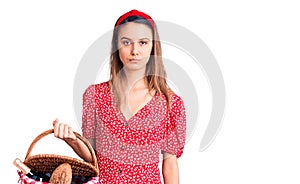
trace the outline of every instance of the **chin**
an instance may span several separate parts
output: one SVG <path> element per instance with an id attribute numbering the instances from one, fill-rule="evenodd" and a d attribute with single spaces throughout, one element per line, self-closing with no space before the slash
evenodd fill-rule
<path id="1" fill-rule="evenodd" d="M 146 69 L 146 65 L 141 65 L 138 63 L 129 63 L 125 65 L 123 69 L 127 71 L 138 71 L 145 70 Z"/>

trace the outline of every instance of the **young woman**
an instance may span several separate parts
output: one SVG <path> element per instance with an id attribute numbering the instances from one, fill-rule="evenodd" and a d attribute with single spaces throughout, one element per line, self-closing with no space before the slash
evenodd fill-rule
<path id="1" fill-rule="evenodd" d="M 87 88 L 83 96 L 82 133 L 95 148 L 100 172 L 100 180 L 104 183 L 142 183 L 161 184 L 159 165 L 160 152 L 163 156 L 162 167 L 163 180 L 165 184 L 174 184 L 179 183 L 179 170 L 177 160 L 183 152 L 185 141 L 186 122 L 185 109 L 182 99 L 169 88 L 166 82 L 166 76 L 162 59 L 161 45 L 155 22 L 149 15 L 136 10 L 132 10 L 119 17 L 114 28 L 110 61 L 111 68 L 109 81 L 91 85 Z M 71 127 L 56 120 L 53 123 L 55 136 L 64 140 L 70 145 L 80 157 L 87 161 L 91 161 L 91 155 L 81 141 L 76 138 Z"/>

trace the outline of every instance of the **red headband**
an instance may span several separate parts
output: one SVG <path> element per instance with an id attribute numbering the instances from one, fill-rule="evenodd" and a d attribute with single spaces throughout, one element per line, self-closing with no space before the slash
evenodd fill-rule
<path id="1" fill-rule="evenodd" d="M 115 26 L 116 27 L 118 27 L 124 19 L 125 19 L 131 16 L 139 16 L 145 19 L 151 24 L 152 28 L 154 28 L 154 22 L 152 18 L 148 15 L 140 11 L 133 9 L 135 10 L 132 10 L 122 15 L 118 20 Z"/>

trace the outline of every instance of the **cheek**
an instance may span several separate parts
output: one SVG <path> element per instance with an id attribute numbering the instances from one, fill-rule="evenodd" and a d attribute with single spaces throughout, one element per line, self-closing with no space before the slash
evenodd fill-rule
<path id="1" fill-rule="evenodd" d="M 149 49 L 145 50 L 144 50 L 143 54 L 142 54 L 145 62 L 148 62 L 151 56 L 151 54 L 152 48 Z"/>
<path id="2" fill-rule="evenodd" d="M 148 55 L 146 56 L 150 56 L 152 50 L 152 46 L 147 47 L 145 50 L 144 48 L 144 52 L 143 52 L 145 56 Z"/>
<path id="3" fill-rule="evenodd" d="M 125 59 L 127 55 L 128 57 L 128 53 L 127 49 L 123 48 L 120 48 L 119 51 L 119 56 L 122 61 L 124 57 Z"/>

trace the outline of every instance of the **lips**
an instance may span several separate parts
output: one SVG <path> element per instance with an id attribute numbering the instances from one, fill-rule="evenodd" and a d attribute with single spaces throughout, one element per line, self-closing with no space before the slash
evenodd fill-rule
<path id="1" fill-rule="evenodd" d="M 140 62 L 142 60 L 138 59 L 129 59 L 129 62 Z"/>

